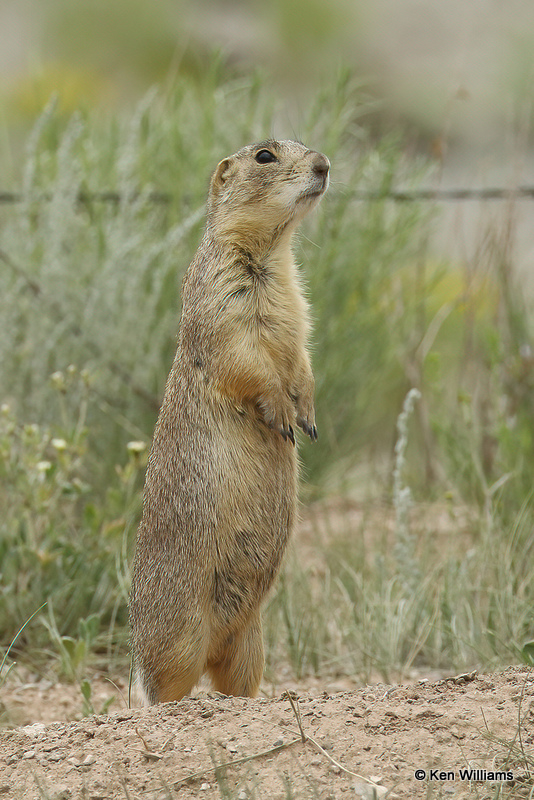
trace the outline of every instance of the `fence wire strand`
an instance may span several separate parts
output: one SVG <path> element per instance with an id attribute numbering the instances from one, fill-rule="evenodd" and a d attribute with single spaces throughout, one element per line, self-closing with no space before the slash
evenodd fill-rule
<path id="1" fill-rule="evenodd" d="M 403 190 L 355 190 L 349 194 L 354 200 L 365 201 L 391 200 L 397 202 L 418 202 L 431 200 L 439 202 L 485 201 L 519 199 L 534 199 L 534 186 L 521 185 L 516 187 L 450 188 L 423 188 Z M 125 202 L 138 202 L 141 198 L 150 204 L 166 205 L 172 203 L 174 196 L 167 192 L 153 191 L 146 193 L 134 192 L 125 196 L 118 191 L 111 191 L 82 192 L 78 194 L 77 199 L 80 204 L 99 203 L 107 203 L 115 205 Z M 20 192 L 0 191 L 0 204 L 13 205 L 29 200 Z M 51 193 L 34 194 L 31 199 L 35 202 L 48 202 L 53 198 Z"/>

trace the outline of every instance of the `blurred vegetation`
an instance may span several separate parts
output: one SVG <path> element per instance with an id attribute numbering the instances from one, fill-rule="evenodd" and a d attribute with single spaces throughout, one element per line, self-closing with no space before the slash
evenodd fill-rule
<path id="1" fill-rule="evenodd" d="M 45 4 L 32 0 L 18 5 L 15 0 L 6 0 L 6 25 L 17 25 L 21 44 L 12 62 L 21 66 L 0 87 L 6 96 L 8 115 L 15 124 L 38 114 L 52 91 L 58 91 L 62 112 L 95 105 L 101 109 L 122 107 L 145 92 L 153 84 L 174 84 L 184 80 L 202 85 L 214 62 L 221 64 L 228 79 L 258 68 L 268 71 L 275 83 L 279 100 L 286 100 L 291 88 L 305 93 L 320 77 L 336 71 L 344 55 L 353 67 L 358 53 L 353 40 L 359 33 L 359 3 L 346 0 L 332 0 L 328 5 L 319 0 L 289 0 L 267 4 L 254 1 L 247 8 L 234 0 L 156 0 L 117 0 L 113 4 L 100 0 L 50 0 Z M 30 51 L 21 58 L 25 44 Z"/>
<path id="2" fill-rule="evenodd" d="M 513 212 L 481 233 L 481 248 L 470 263 L 438 263 L 428 250 L 428 236 L 438 211 L 429 204 L 394 203 L 387 195 L 392 186 L 416 186 L 431 168 L 406 159 L 401 138 L 391 135 L 373 143 L 362 124 L 368 106 L 348 71 L 318 94 L 294 136 L 327 153 L 333 164 L 332 185 L 318 212 L 307 222 L 297 245 L 313 308 L 319 444 L 301 443 L 306 501 L 346 492 L 366 500 L 390 497 L 396 461 L 396 519 L 391 536 L 364 546 L 361 530 L 334 524 L 322 580 L 292 561 L 269 607 L 266 626 L 270 668 L 285 659 L 299 675 L 310 670 L 389 675 L 406 669 L 504 663 L 528 657 L 533 595 L 531 478 L 533 467 L 533 401 L 534 361 L 528 303 L 513 274 Z M 47 608 L 22 631 L 13 651 L 54 652 L 64 674 L 81 679 L 89 655 L 125 655 L 128 566 L 140 501 L 143 461 L 176 342 L 180 280 L 199 242 L 209 173 L 223 156 L 275 130 L 276 97 L 260 78 L 229 78 L 215 66 L 201 83 L 195 77 L 147 94 L 134 111 L 105 120 L 85 111 L 66 116 L 51 101 L 28 138 L 20 181 L 21 203 L 0 208 L 0 358 L 2 365 L 0 432 L 0 557 L 0 640 L 5 647 L 43 601 Z M 435 543 L 433 525 L 413 525 L 409 500 L 440 500 L 469 510 L 467 526 L 445 557 Z M 402 431 L 396 422 L 411 388 L 421 393 Z M 357 189 L 378 191 L 374 201 L 354 200 Z M 114 203 L 97 197 L 102 190 L 117 193 Z"/>

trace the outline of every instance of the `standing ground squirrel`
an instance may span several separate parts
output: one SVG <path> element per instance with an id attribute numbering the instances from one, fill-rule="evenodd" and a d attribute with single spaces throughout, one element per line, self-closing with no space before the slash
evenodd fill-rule
<path id="1" fill-rule="evenodd" d="M 314 441 L 317 437 L 314 407 L 314 382 L 307 350 L 308 313 L 291 250 L 291 238 L 299 222 L 315 206 L 328 186 L 329 160 L 295 141 L 269 141 L 248 146 L 220 162 L 212 177 L 207 206 L 207 224 L 201 244 L 185 276 L 178 346 L 156 427 L 147 468 L 142 521 L 138 533 L 130 601 L 133 659 L 138 678 L 149 703 L 180 700 L 208 671 L 215 689 L 225 694 L 251 696 L 257 693 L 264 666 L 260 605 L 277 574 L 295 518 L 297 497 L 297 465 L 294 430 L 297 425 Z"/>

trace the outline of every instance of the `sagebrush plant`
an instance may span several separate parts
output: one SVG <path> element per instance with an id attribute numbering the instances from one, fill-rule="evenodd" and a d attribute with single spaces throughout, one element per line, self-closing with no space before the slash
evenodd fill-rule
<path id="1" fill-rule="evenodd" d="M 199 242 L 209 175 L 220 159 L 248 142 L 272 135 L 272 100 L 262 85 L 238 80 L 208 89 L 204 98 L 186 84 L 165 95 L 150 92 L 130 118 L 99 126 L 78 114 L 65 121 L 50 103 L 30 136 L 22 178 L 22 203 L 5 213 L 0 242 L 0 348 L 6 387 L 25 417 L 44 422 L 53 422 L 49 375 L 72 364 L 91 370 L 93 381 L 87 409 L 91 454 L 97 455 L 97 475 L 107 480 L 127 439 L 150 437 L 175 345 L 178 325 L 180 280 Z M 388 188 L 409 173 L 398 145 L 391 140 L 370 148 L 357 122 L 365 105 L 349 78 L 342 75 L 328 107 L 325 96 L 319 97 L 298 133 L 311 146 L 326 151 L 333 163 L 332 188 L 297 248 L 303 259 L 316 322 L 314 340 L 318 414 L 322 422 L 323 452 L 302 448 L 310 483 L 319 487 L 329 470 L 337 474 L 373 431 L 381 430 L 381 445 L 395 430 L 384 425 L 384 416 L 397 407 L 405 391 L 402 360 L 397 357 L 414 309 L 396 301 L 396 282 L 420 246 L 422 209 L 414 206 L 393 206 L 385 199 L 366 206 L 353 204 L 352 192 L 356 186 Z M 389 395 L 378 401 L 376 375 L 390 383 Z M 116 192 L 117 203 L 107 203 L 97 198 L 102 191 Z M 356 410 L 347 406 L 347 397 L 357 397 Z"/>

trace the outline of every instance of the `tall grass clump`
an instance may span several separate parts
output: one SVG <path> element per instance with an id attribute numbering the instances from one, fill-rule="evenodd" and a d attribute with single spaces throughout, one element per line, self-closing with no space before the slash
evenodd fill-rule
<path id="1" fill-rule="evenodd" d="M 310 547 L 310 542 L 297 540 L 293 556 L 268 608 L 266 623 L 268 664 L 274 676 L 282 663 L 290 663 L 298 679 L 307 674 L 326 676 L 348 675 L 367 683 L 380 678 L 389 683 L 418 674 L 497 668 L 510 663 L 534 664 L 534 623 L 531 610 L 534 603 L 534 549 L 532 497 L 528 497 L 512 518 L 509 501 L 506 514 L 501 513 L 499 492 L 482 514 L 474 507 L 433 504 L 425 514 L 424 506 L 414 504 L 405 473 L 409 454 L 418 444 L 408 439 L 414 428 L 407 426 L 415 404 L 421 400 L 420 391 L 412 389 L 407 395 L 397 422 L 398 437 L 394 448 L 393 507 L 370 505 L 357 526 L 335 506 L 312 516 L 312 545 L 325 556 L 323 567 L 315 559 L 309 567 L 299 551 Z"/>
<path id="2" fill-rule="evenodd" d="M 532 522 L 532 510 L 522 509 L 510 526 L 493 527 L 468 519 L 459 524 L 458 517 L 434 506 L 432 515 L 438 519 L 411 512 L 410 535 L 417 548 L 410 562 L 399 562 L 399 545 L 394 514 L 373 508 L 356 529 L 342 514 L 332 512 L 328 525 L 329 547 L 323 548 L 325 520 L 317 520 L 317 547 L 324 560 L 307 566 L 301 552 L 303 542 L 297 541 L 283 576 L 267 609 L 265 627 L 268 674 L 275 682 L 284 664 L 289 664 L 298 679 L 310 675 L 325 677 L 349 676 L 358 682 L 397 681 L 423 674 L 448 674 L 476 669 L 493 670 L 505 665 L 521 663 L 532 664 L 534 581 Z M 420 571 L 417 582 L 412 564 Z"/>

